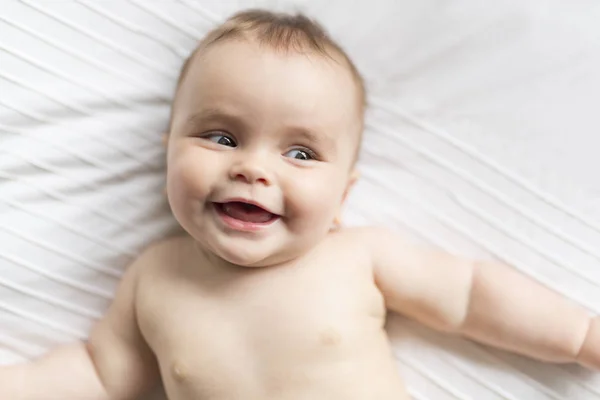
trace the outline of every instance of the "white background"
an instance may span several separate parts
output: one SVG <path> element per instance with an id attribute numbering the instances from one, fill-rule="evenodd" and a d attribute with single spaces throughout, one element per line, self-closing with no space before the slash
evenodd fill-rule
<path id="1" fill-rule="evenodd" d="M 255 5 L 303 11 L 319 19 L 349 52 L 368 81 L 370 106 L 360 166 L 363 176 L 348 202 L 348 224 L 380 224 L 407 231 L 415 238 L 459 254 L 503 260 L 597 313 L 600 309 L 600 165 L 598 155 L 600 120 L 600 3 L 592 1 L 364 1 L 158 1 L 80 1 L 4 0 L 0 6 L 0 365 L 38 356 L 54 345 L 85 337 L 92 322 L 107 307 L 121 271 L 142 247 L 176 229 L 162 195 L 164 162 L 159 138 L 167 123 L 169 102 L 180 64 L 199 38 L 235 10 Z M 392 315 L 388 324 L 401 371 L 415 399 L 600 399 L 600 377 L 576 367 L 543 364 L 436 333 Z"/>

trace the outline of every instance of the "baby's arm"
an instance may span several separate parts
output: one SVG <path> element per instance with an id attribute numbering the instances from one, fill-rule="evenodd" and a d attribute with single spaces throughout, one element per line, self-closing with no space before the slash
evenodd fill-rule
<path id="1" fill-rule="evenodd" d="M 399 236 L 384 230 L 368 230 L 367 235 L 372 253 L 376 283 L 382 292 L 388 308 L 413 318 L 429 326 L 443 331 L 460 333 L 472 339 L 548 362 L 578 362 L 587 367 L 600 370 L 600 319 L 591 317 L 583 308 L 509 267 L 497 262 L 477 262 L 453 256 L 443 252 L 411 246 Z"/>
<path id="2" fill-rule="evenodd" d="M 5 400 L 117 400 L 134 399 L 157 381 L 158 375 L 156 363 L 153 354 L 144 341 L 137 325 L 135 313 L 135 295 L 138 272 L 149 254 L 145 253 L 129 267 L 120 284 L 114 301 L 104 318 L 97 323 L 91 333 L 88 343 L 77 343 L 59 347 L 36 361 L 4 368 L 0 368 L 0 399 Z"/>

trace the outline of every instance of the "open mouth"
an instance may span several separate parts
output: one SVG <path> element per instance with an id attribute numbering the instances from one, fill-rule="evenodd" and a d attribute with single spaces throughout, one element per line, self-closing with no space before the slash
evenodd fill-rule
<path id="1" fill-rule="evenodd" d="M 213 203 L 215 209 L 223 221 L 232 228 L 242 230 L 256 230 L 267 226 L 279 219 L 279 216 L 268 211 L 259 206 L 241 201 L 230 201 L 232 202 L 217 203 Z"/>

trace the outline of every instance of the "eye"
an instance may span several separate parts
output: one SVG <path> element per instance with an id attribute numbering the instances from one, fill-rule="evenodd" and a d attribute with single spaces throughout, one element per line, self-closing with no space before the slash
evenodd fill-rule
<path id="1" fill-rule="evenodd" d="M 292 149 L 284 154 L 284 156 L 292 158 L 299 160 L 314 160 L 316 159 L 316 155 L 311 151 L 307 149 Z"/>
<path id="2" fill-rule="evenodd" d="M 214 133 L 209 135 L 205 136 L 207 139 L 217 144 L 229 147 L 237 147 L 237 144 L 234 139 L 227 135 L 223 134 L 220 134 Z"/>

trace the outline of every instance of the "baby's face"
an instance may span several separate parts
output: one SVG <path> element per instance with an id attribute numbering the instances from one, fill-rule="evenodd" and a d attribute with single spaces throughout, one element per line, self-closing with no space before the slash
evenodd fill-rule
<path id="1" fill-rule="evenodd" d="M 245 266 L 267 266 L 291 260 L 307 252 L 327 234 L 339 212 L 353 176 L 353 162 L 361 127 L 357 87 L 345 66 L 321 55 L 276 52 L 250 41 L 232 40 L 212 46 L 194 60 L 181 86 L 174 111 L 168 150 L 168 198 L 175 216 L 183 227 L 204 249 L 229 262 Z"/>

